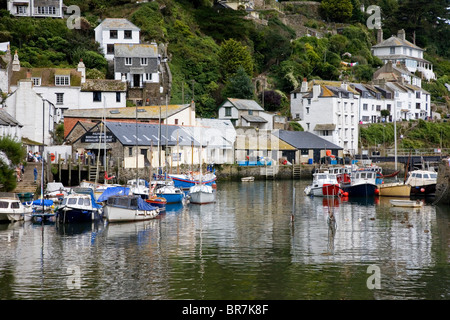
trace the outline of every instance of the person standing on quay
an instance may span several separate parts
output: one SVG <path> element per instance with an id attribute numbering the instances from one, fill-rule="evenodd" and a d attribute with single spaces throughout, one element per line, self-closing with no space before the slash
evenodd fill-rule
<path id="1" fill-rule="evenodd" d="M 35 184 L 37 180 L 38 170 L 37 172 L 37 168 L 35 165 L 34 170 L 34 182 Z"/>

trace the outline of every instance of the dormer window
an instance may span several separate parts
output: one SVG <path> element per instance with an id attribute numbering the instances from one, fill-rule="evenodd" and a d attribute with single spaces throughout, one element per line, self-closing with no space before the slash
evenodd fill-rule
<path id="1" fill-rule="evenodd" d="M 59 75 L 61 76 L 55 76 L 55 85 L 58 86 L 69 86 L 70 84 L 70 77 L 68 76 L 63 76 Z"/>
<path id="2" fill-rule="evenodd" d="M 41 78 L 37 78 L 36 77 L 32 78 L 33 87 L 34 86 L 41 86 Z"/>

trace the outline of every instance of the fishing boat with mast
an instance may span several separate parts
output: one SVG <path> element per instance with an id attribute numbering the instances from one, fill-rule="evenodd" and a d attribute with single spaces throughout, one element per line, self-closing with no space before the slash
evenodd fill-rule
<path id="1" fill-rule="evenodd" d="M 216 200 L 216 193 L 211 185 L 203 184 L 202 181 L 202 168 L 201 157 L 202 149 L 200 146 L 199 159 L 199 168 L 200 166 L 199 174 L 200 172 L 199 178 L 199 182 L 193 186 L 189 188 L 190 203 L 197 204 L 205 204 L 214 203 Z"/>

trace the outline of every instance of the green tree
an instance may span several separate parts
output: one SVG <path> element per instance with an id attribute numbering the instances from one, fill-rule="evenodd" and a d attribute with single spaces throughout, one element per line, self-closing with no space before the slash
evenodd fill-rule
<path id="1" fill-rule="evenodd" d="M 221 73 L 223 78 L 226 79 L 233 75 L 237 73 L 238 69 L 242 67 L 248 76 L 253 74 L 253 60 L 251 55 L 247 47 L 243 45 L 239 42 L 233 39 L 229 39 L 222 44 L 220 50 L 218 54 L 221 68 Z"/>
<path id="2" fill-rule="evenodd" d="M 16 174 L 14 168 L 23 161 L 26 155 L 26 152 L 22 146 L 21 142 L 18 142 L 7 135 L 6 137 L 0 138 L 0 181 L 1 191 L 5 191 L 8 192 L 14 190 L 16 186 Z"/>
<path id="3" fill-rule="evenodd" d="M 229 78 L 225 85 L 223 93 L 223 98 L 254 99 L 254 93 L 252 81 L 251 79 L 242 66 L 239 66 L 235 75 Z"/>
<path id="4" fill-rule="evenodd" d="M 320 7 L 321 13 L 324 18 L 329 21 L 340 22 L 347 22 L 352 16 L 353 7 L 351 1 L 352 0 L 322 0 Z"/>

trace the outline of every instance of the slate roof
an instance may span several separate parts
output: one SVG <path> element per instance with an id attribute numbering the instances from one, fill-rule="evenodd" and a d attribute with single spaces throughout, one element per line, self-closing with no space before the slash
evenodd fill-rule
<path id="1" fill-rule="evenodd" d="M 241 117 L 245 119 L 247 122 L 256 123 L 266 123 L 269 122 L 265 119 L 259 116 L 251 115 L 242 115 Z"/>
<path id="2" fill-rule="evenodd" d="M 136 146 L 136 132 L 137 130 L 138 144 L 140 146 L 158 146 L 159 134 L 160 129 L 158 124 L 150 124 L 138 123 L 137 128 L 136 127 L 136 123 L 120 122 L 110 122 L 106 121 L 105 124 L 108 129 L 120 142 L 124 146 Z M 171 125 L 161 125 L 160 145 L 177 146 L 177 137 L 179 146 L 191 146 L 191 142 L 193 141 L 195 146 L 200 146 L 199 142 L 193 138 L 193 136 L 181 126 Z M 166 136 L 166 131 L 167 129 L 168 136 Z"/>
<path id="3" fill-rule="evenodd" d="M 158 58 L 158 48 L 156 44 L 120 44 L 116 43 L 114 46 L 114 53 L 115 57 L 133 57 L 154 58 Z"/>
<path id="4" fill-rule="evenodd" d="M 41 86 L 47 86 L 52 87 L 56 86 L 55 83 L 55 75 L 66 75 L 70 76 L 70 87 L 77 87 L 81 86 L 81 73 L 75 69 L 51 68 L 29 68 L 21 67 L 19 71 L 13 72 L 11 80 L 11 86 L 18 85 L 18 81 L 23 79 L 27 79 L 27 73 L 30 72 L 32 78 L 41 78 Z"/>
<path id="5" fill-rule="evenodd" d="M 17 126 L 24 127 L 20 123 L 5 110 L 0 108 L 0 126 Z"/>
<path id="6" fill-rule="evenodd" d="M 256 101 L 252 100 L 242 99 L 228 98 L 227 100 L 231 102 L 238 110 L 247 110 L 264 111 L 264 110 Z"/>
<path id="7" fill-rule="evenodd" d="M 118 29 L 137 30 L 141 30 L 138 27 L 126 19 L 122 18 L 107 18 L 98 25 L 105 29 Z"/>
<path id="8" fill-rule="evenodd" d="M 389 38 L 371 47 L 374 48 L 388 47 L 399 46 L 404 46 L 412 48 L 423 51 L 425 51 L 425 50 L 412 43 L 407 40 L 403 40 L 394 35 Z"/>
<path id="9" fill-rule="evenodd" d="M 160 111 L 160 106 L 140 106 L 138 107 L 107 108 L 104 111 L 103 108 L 87 109 L 69 109 L 64 112 L 64 117 L 84 118 L 91 119 L 100 119 L 105 115 L 109 119 L 136 119 L 136 108 L 138 109 L 138 116 L 139 120 L 159 120 L 160 112 L 161 111 L 161 119 L 166 119 L 166 107 L 162 105 Z M 189 107 L 191 104 L 186 104 L 182 105 L 167 105 L 167 118 Z"/>
<path id="10" fill-rule="evenodd" d="M 280 139 L 293 146 L 298 149 L 337 149 L 342 150 L 343 148 L 332 143 L 314 134 L 309 132 L 295 131 L 279 130 L 278 133 L 273 133 L 278 135 Z"/>
<path id="11" fill-rule="evenodd" d="M 94 92 L 92 91 L 113 92 L 122 92 L 127 91 L 127 86 L 126 82 L 122 82 L 121 80 L 101 79 L 86 79 L 85 83 L 81 84 L 81 91 Z"/>

